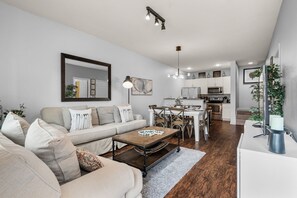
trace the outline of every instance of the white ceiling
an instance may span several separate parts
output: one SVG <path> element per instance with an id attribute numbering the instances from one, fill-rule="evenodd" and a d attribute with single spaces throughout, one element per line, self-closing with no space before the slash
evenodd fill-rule
<path id="1" fill-rule="evenodd" d="M 182 50 L 180 53 L 180 68 L 192 67 L 193 71 L 213 68 L 215 64 L 220 64 L 224 67 L 228 66 L 230 61 L 237 61 L 241 65 L 246 65 L 251 61 L 258 63 L 266 59 L 272 36 L 276 23 L 282 0 L 2 0 L 8 3 L 19 8 L 30 12 L 70 26 L 131 50 L 170 66 L 177 67 L 177 53 L 174 48 L 178 45 L 182 45 Z M 166 30 L 162 32 L 160 27 L 155 27 L 152 21 L 145 21 L 146 10 L 146 6 L 150 6 L 166 20 Z"/>

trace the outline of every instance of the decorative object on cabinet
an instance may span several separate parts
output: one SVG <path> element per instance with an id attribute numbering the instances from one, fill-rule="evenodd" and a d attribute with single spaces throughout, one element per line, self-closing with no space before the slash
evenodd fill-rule
<path id="1" fill-rule="evenodd" d="M 206 72 L 199 72 L 198 74 L 198 78 L 206 78 Z"/>
<path id="2" fill-rule="evenodd" d="M 130 104 L 130 89 L 134 87 L 132 81 L 131 77 L 130 76 L 126 76 L 125 80 L 123 82 L 123 87 L 127 89 L 128 89 L 128 104 Z"/>
<path id="3" fill-rule="evenodd" d="M 133 77 L 131 79 L 133 85 L 132 90 L 132 95 L 152 95 L 153 89 L 153 81 L 148 79 L 145 79 Z"/>
<path id="4" fill-rule="evenodd" d="M 111 100 L 111 64 L 89 59 L 67 54 L 61 53 L 61 98 L 62 102 L 69 101 L 107 101 Z M 68 86 L 73 85 L 71 94 L 71 87 Z M 91 87 L 96 88 L 91 90 Z M 94 84 L 96 86 L 90 86 Z M 77 88 L 73 87 L 76 86 Z"/>
<path id="5" fill-rule="evenodd" d="M 249 68 L 243 69 L 243 84 L 249 84 L 258 83 L 259 81 L 258 76 L 254 76 L 252 73 L 257 71 L 260 67 L 256 67 L 258 68 Z"/>
<path id="6" fill-rule="evenodd" d="M 214 79 L 216 77 L 221 77 L 221 71 L 213 71 L 213 75 Z"/>

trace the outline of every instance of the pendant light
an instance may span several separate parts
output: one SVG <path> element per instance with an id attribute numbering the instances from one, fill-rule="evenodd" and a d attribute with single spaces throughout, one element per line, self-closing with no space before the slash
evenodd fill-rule
<path id="1" fill-rule="evenodd" d="M 176 50 L 178 54 L 178 61 L 177 59 L 178 64 L 177 67 L 178 65 L 177 73 L 172 75 L 168 74 L 168 77 L 172 77 L 172 78 L 176 79 L 180 78 L 178 79 L 184 79 L 184 75 L 180 73 L 179 62 L 180 62 L 179 57 L 179 53 L 181 50 L 181 46 L 176 46 Z"/>

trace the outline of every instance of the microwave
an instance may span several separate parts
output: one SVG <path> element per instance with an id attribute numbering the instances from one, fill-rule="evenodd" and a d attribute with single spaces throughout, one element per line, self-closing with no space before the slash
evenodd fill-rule
<path id="1" fill-rule="evenodd" d="M 223 87 L 208 87 L 208 94 L 223 94 Z"/>

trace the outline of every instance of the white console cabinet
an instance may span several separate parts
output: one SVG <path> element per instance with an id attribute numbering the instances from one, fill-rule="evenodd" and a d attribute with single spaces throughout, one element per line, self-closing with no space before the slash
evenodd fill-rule
<path id="1" fill-rule="evenodd" d="M 255 122 L 247 120 L 244 126 L 244 131 L 239 142 L 237 150 L 237 197 L 242 198 L 297 198 L 297 143 L 289 136 L 285 134 L 285 140 L 286 154 L 277 154 L 269 152 L 267 143 L 268 141 L 268 136 L 262 136 L 255 138 L 252 137 L 261 133 L 261 129 L 251 126 Z"/>

